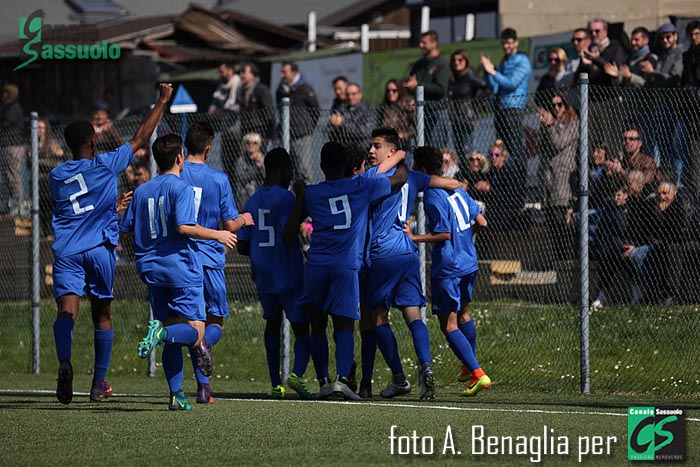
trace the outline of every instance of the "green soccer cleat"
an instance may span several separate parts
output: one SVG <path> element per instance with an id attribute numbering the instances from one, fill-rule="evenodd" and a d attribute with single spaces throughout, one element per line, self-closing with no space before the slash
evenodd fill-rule
<path id="1" fill-rule="evenodd" d="M 435 399 L 434 377 L 434 373 L 432 367 L 429 363 L 424 363 L 421 367 L 419 374 L 420 400 L 431 400 Z"/>
<path id="2" fill-rule="evenodd" d="M 169 410 L 178 411 L 191 411 L 192 407 L 187 401 L 185 393 L 182 390 L 175 393 L 171 393 L 169 404 Z"/>
<path id="3" fill-rule="evenodd" d="M 287 381 L 287 385 L 298 394 L 301 399 L 307 400 L 312 399 L 312 395 L 309 391 L 303 379 L 295 374 L 296 373 L 291 373 Z"/>
<path id="4" fill-rule="evenodd" d="M 278 385 L 276 386 L 271 388 L 271 389 L 268 393 L 268 397 L 276 399 L 281 399 L 285 398 L 286 390 L 283 385 Z"/>
<path id="5" fill-rule="evenodd" d="M 163 326 L 161 322 L 157 320 L 154 320 L 149 322 L 148 332 L 146 337 L 139 343 L 138 350 L 138 354 L 139 358 L 145 358 L 167 339 L 167 331 Z"/>
<path id="6" fill-rule="evenodd" d="M 480 377 L 477 381 L 464 390 L 461 396 L 470 397 L 474 397 L 482 390 L 487 389 L 491 387 L 491 381 L 489 377 L 485 374 Z"/>

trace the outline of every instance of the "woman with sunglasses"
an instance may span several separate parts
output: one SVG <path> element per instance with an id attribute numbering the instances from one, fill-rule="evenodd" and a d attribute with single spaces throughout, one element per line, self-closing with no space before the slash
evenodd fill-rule
<path id="1" fill-rule="evenodd" d="M 480 93 L 487 89 L 487 83 L 477 76 L 473 69 L 469 65 L 469 60 L 466 50 L 460 49 L 452 53 L 450 60 L 451 77 L 448 86 L 448 96 L 450 104 L 451 121 L 455 147 L 463 167 L 467 165 L 464 158 L 471 150 L 472 132 L 477 116 L 472 107 L 472 100 Z"/>
<path id="2" fill-rule="evenodd" d="M 566 74 L 566 66 L 568 58 L 566 52 L 561 48 L 557 47 L 549 50 L 548 57 L 549 68 L 547 73 L 541 78 L 536 92 L 552 90 L 560 88 L 564 85 L 564 78 Z"/>
<path id="3" fill-rule="evenodd" d="M 526 192 L 522 184 L 525 179 L 524 167 L 515 160 L 511 160 L 509 153 L 503 140 L 497 138 L 490 146 L 488 154 L 491 169 L 486 175 L 487 180 L 478 182 L 473 187 L 482 193 L 478 197 L 487 200 L 489 215 L 489 225 L 491 230 L 511 230 L 522 229 L 521 215 L 524 205 Z"/>
<path id="4" fill-rule="evenodd" d="M 386 83 L 384 98 L 377 108 L 377 127 L 393 128 L 398 132 L 400 141 L 403 148 L 407 148 L 411 147 L 415 132 L 414 124 L 415 118 L 415 105 L 413 101 L 407 94 L 405 88 L 399 80 L 391 79 Z"/>

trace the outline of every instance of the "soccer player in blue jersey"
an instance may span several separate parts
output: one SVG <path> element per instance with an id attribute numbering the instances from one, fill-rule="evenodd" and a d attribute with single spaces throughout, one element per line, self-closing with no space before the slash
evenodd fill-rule
<path id="1" fill-rule="evenodd" d="M 417 194 L 431 187 L 457 188 L 458 182 L 452 179 L 431 176 L 415 171 L 409 171 L 407 181 L 399 190 L 395 190 L 372 205 L 371 216 L 372 233 L 369 248 L 369 267 L 365 274 L 365 295 L 362 300 L 373 313 L 378 346 L 392 372 L 392 382 L 379 394 L 383 397 L 390 398 L 410 392 L 411 386 L 404 373 L 395 337 L 389 324 L 388 315 L 391 306 L 400 309 L 412 335 L 419 366 L 420 400 L 434 399 L 434 376 L 431 357 L 429 332 L 421 316 L 421 307 L 425 305 L 420 274 L 420 263 L 416 246 L 404 232 L 403 227 L 410 213 Z M 394 157 L 399 148 L 399 135 L 393 128 L 375 128 L 372 133 L 372 145 L 370 149 L 370 164 L 374 166 L 366 172 L 369 177 L 376 175 L 377 167 L 388 158 Z"/>
<path id="2" fill-rule="evenodd" d="M 430 189 L 425 193 L 425 210 L 428 220 L 428 234 L 413 235 L 407 223 L 405 231 L 415 242 L 433 243 L 431 274 L 432 313 L 438 316 L 441 329 L 446 337 L 450 347 L 461 362 L 471 371 L 472 382 L 462 395 L 472 397 L 491 386 L 491 381 L 481 368 L 475 356 L 472 345 L 468 339 L 470 332 L 463 325 L 468 322 L 473 324 L 469 312 L 469 304 L 472 300 L 472 292 L 478 269 L 476 250 L 472 239 L 474 227 L 472 223 L 481 228 L 486 227 L 487 222 L 476 203 L 461 187 L 453 191 Z M 430 175 L 440 174 L 442 166 L 442 153 L 436 148 L 420 147 L 414 151 L 414 169 L 418 170 Z"/>
<path id="3" fill-rule="evenodd" d="M 239 215 L 227 175 L 206 165 L 205 162 L 210 152 L 215 131 L 208 122 L 196 122 L 189 127 L 185 140 L 185 146 L 188 152 L 181 178 L 193 186 L 194 196 L 195 221 L 198 225 L 211 229 L 218 229 L 220 222 L 224 230 L 236 233 L 242 227 L 253 223 L 251 215 L 246 212 Z M 200 261 L 202 265 L 204 299 L 206 314 L 206 325 L 204 335 L 204 340 L 210 351 L 222 337 L 224 318 L 229 316 L 226 284 L 224 275 L 225 259 L 225 247 L 215 240 L 195 240 Z M 208 376 L 203 375 L 197 368 L 197 354 L 192 351 L 191 356 L 197 382 L 197 403 L 213 403 L 214 399 L 212 395 Z"/>
<path id="4" fill-rule="evenodd" d="M 288 152 L 282 148 L 275 148 L 265 155 L 265 184 L 254 193 L 243 208 L 252 214 L 255 225 L 242 228 L 237 246 L 239 253 L 250 256 L 252 277 L 257 289 L 266 323 L 264 339 L 271 385 L 269 396 L 275 398 L 284 398 L 286 391 L 280 375 L 280 331 L 284 312 L 290 323 L 295 336 L 293 369 L 287 381 L 288 386 L 297 392 L 302 399 L 310 399 L 311 395 L 303 379 L 311 353 L 309 338 L 309 318 L 300 308 L 299 303 L 303 274 L 303 258 L 298 238 L 299 226 L 301 222 L 301 205 L 296 205 L 294 196 L 288 189 L 293 175 L 293 164 Z M 328 359 L 324 361 L 315 361 L 317 374 L 327 373 Z M 301 188 L 295 184 L 295 190 Z"/>
<path id="5" fill-rule="evenodd" d="M 172 94 L 172 87 L 168 84 L 161 84 L 158 99 L 151 113 L 139 127 L 132 139 L 112 152 L 96 154 L 96 137 L 92 124 L 87 121 L 77 121 L 68 125 L 63 133 L 74 158 L 52 170 L 49 177 L 52 197 L 54 202 L 53 227 L 55 238 L 53 245 L 54 260 L 53 271 L 54 291 L 58 307 L 57 318 L 54 323 L 54 336 L 59 365 L 56 395 L 61 404 L 70 404 L 73 396 L 73 369 L 71 364 L 72 334 L 78 311 L 80 299 L 85 293 L 89 294 L 94 330 L 94 344 L 95 352 L 94 375 L 89 398 L 96 403 L 110 396 L 113 390 L 105 380 L 109 366 L 114 335 L 111 317 L 111 306 L 116 259 L 115 248 L 118 242 L 117 211 L 117 177 L 134 159 L 134 152 L 146 146 Z"/>
<path id="6" fill-rule="evenodd" d="M 347 399 L 359 400 L 359 396 L 350 390 L 347 384 L 354 355 L 353 321 L 360 320 L 358 272 L 362 261 L 364 240 L 367 230 L 369 204 L 385 195 L 405 182 L 407 171 L 404 164 L 390 177 L 346 177 L 347 160 L 344 146 L 334 142 L 324 144 L 321 153 L 321 167 L 326 177 L 325 181 L 319 184 L 308 186 L 303 197 L 304 217 L 309 216 L 313 219 L 314 231 L 304 271 L 304 283 L 301 304 L 311 318 L 311 347 L 328 353 L 328 348 L 320 349 L 319 343 L 325 340 L 326 315 L 332 316 L 336 349 L 336 381 L 325 384 L 319 393 L 321 399 L 336 393 Z"/>
<path id="7" fill-rule="evenodd" d="M 235 247 L 236 235 L 226 230 L 214 230 L 197 225 L 195 219 L 195 198 L 192 185 L 179 177 L 185 166 L 181 139 L 179 135 L 171 134 L 159 138 L 153 143 L 152 153 L 160 171 L 160 175 L 135 189 L 132 201 L 118 225 L 123 235 L 134 231 L 136 266 L 142 280 L 148 285 L 150 303 L 156 319 L 150 322 L 147 336 L 139 343 L 138 352 L 139 358 L 145 358 L 158 346 L 163 345 L 162 359 L 163 367 L 170 391 L 169 410 L 192 410 L 182 389 L 184 366 L 182 346 L 190 346 L 190 352 L 198 355 L 197 366 L 204 376 L 211 375 L 212 363 L 208 348 L 204 342 L 205 320 L 202 267 L 196 245 L 192 239 L 213 240 L 231 248 Z"/>

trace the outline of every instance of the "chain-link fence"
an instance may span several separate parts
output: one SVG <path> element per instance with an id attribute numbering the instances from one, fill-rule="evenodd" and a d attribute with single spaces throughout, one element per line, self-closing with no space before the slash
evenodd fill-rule
<path id="1" fill-rule="evenodd" d="M 211 122 L 217 134 L 207 163 L 228 173 L 239 209 L 263 181 L 263 153 L 273 146 L 287 145 L 294 159 L 297 175 L 312 183 L 321 181 L 319 150 L 328 139 L 368 147 L 372 127 L 386 125 L 396 128 L 407 151 L 420 144 L 443 148 L 444 173 L 463 181 L 470 195 L 480 204 L 490 226 L 474 236 L 480 261 L 472 311 L 479 332 L 478 359 L 495 381 L 515 390 L 573 391 L 581 387 L 581 358 L 590 369 L 591 390 L 610 393 L 697 394 L 700 390 L 697 305 L 700 301 L 696 206 L 700 190 L 700 99 L 697 90 L 665 89 L 589 88 L 587 100 L 578 88 L 525 96 L 510 107 L 491 99 L 441 102 L 410 102 L 380 105 L 361 118 L 346 118 L 339 126 L 328 109 L 300 119 L 290 107 L 289 118 L 272 111 L 186 116 L 166 115 L 157 133 L 182 132 L 183 126 L 202 119 Z M 30 182 L 28 134 L 2 134 L 2 208 L 5 222 L 0 223 L 0 265 L 5 279 L 0 287 L 0 348 L 22 360 L 23 371 L 31 369 L 31 257 Z M 41 293 L 40 363 L 53 371 L 51 325 L 55 312 L 51 279 L 51 203 L 47 173 L 69 156 L 60 127 L 38 120 L 39 237 Z M 265 379 L 266 371 L 245 361 L 254 353 L 264 356 L 261 319 L 247 258 L 227 252 L 226 276 L 233 317 L 229 321 L 237 340 L 218 353 L 220 360 L 244 376 Z M 132 243 L 126 240 L 119 245 L 115 293 L 115 322 L 130 330 L 141 330 L 148 316 L 146 289 L 135 272 Z M 438 382 L 451 383 L 459 366 L 428 313 Z M 98 134 L 98 149 L 109 150 L 132 136 L 143 117 L 138 116 L 113 122 Z M 118 179 L 121 193 L 147 180 L 154 168 L 145 154 Z M 116 350 L 111 372 L 141 371 L 140 363 L 129 361 L 134 341 Z M 411 358 L 410 335 L 399 320 L 394 321 L 403 356 Z M 581 225 L 586 225 L 589 267 L 582 269 Z M 377 354 L 378 379 L 388 376 L 383 360 Z M 581 119 L 586 119 L 589 132 L 580 135 Z M 298 121 L 312 124 L 302 132 Z M 89 351 L 83 367 L 91 368 Z M 584 333 L 591 339 L 581 346 Z"/>

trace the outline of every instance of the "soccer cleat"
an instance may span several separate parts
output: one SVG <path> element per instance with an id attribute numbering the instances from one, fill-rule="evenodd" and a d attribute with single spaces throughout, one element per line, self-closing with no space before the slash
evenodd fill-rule
<path id="1" fill-rule="evenodd" d="M 432 367 L 429 363 L 424 363 L 421 367 L 419 374 L 420 400 L 432 400 L 435 398 L 434 379 L 434 373 Z"/>
<path id="2" fill-rule="evenodd" d="M 202 339 L 199 345 L 191 349 L 191 350 L 195 352 L 196 357 L 197 367 L 204 376 L 209 377 L 213 372 L 213 363 L 212 358 L 210 352 L 210 348 L 206 341 L 206 339 Z"/>
<path id="3" fill-rule="evenodd" d="M 330 378 L 327 376 L 324 377 L 318 380 L 320 390 L 324 388 L 323 387 L 330 383 L 331 383 Z"/>
<path id="4" fill-rule="evenodd" d="M 350 388 L 346 382 L 348 380 L 344 378 L 340 378 L 332 385 L 332 394 L 338 395 L 347 400 L 359 401 L 360 397 L 353 391 Z"/>
<path id="5" fill-rule="evenodd" d="M 321 387 L 319 392 L 315 396 L 316 399 L 328 399 L 331 394 L 333 393 L 335 386 L 336 385 L 332 382 L 329 381 Z"/>
<path id="6" fill-rule="evenodd" d="M 213 398 L 209 384 L 202 383 L 198 383 L 197 396 L 196 402 L 199 404 L 214 404 L 214 398 Z"/>
<path id="7" fill-rule="evenodd" d="M 357 389 L 356 370 L 357 368 L 355 360 L 353 360 L 349 374 L 348 378 L 346 379 L 348 380 L 347 384 L 351 391 L 355 393 Z"/>
<path id="8" fill-rule="evenodd" d="M 68 404 L 72 401 L 73 395 L 73 369 L 71 364 L 68 360 L 60 364 L 58 372 L 56 395 L 58 401 L 64 404 Z"/>
<path id="9" fill-rule="evenodd" d="M 268 393 L 268 397 L 276 399 L 281 399 L 285 398 L 286 390 L 283 385 L 279 385 L 272 387 L 270 391 Z"/>
<path id="10" fill-rule="evenodd" d="M 149 322 L 148 331 L 147 336 L 139 343 L 138 350 L 138 354 L 139 358 L 145 358 L 159 346 L 164 342 L 167 337 L 167 332 L 160 321 L 154 320 Z"/>
<path id="11" fill-rule="evenodd" d="M 303 379 L 295 374 L 296 373 L 291 373 L 287 381 L 287 385 L 299 395 L 301 399 L 306 399 L 304 400 L 312 399 L 312 395 L 309 391 Z"/>
<path id="12" fill-rule="evenodd" d="M 411 390 L 411 384 L 407 380 L 400 384 L 393 381 L 384 389 L 380 393 L 381 397 L 386 398 L 391 398 L 402 395 L 409 394 Z"/>
<path id="13" fill-rule="evenodd" d="M 460 382 L 465 382 L 469 380 L 470 379 L 471 371 L 464 365 L 462 365 L 459 373 L 456 379 Z"/>
<path id="14" fill-rule="evenodd" d="M 170 397 L 169 406 L 169 410 L 180 411 L 191 411 L 192 407 L 187 401 L 185 393 L 182 390 L 175 393 L 171 393 Z"/>
<path id="15" fill-rule="evenodd" d="M 107 399 L 111 396 L 113 391 L 111 386 L 104 380 L 103 380 L 93 382 L 90 392 L 89 397 L 91 401 L 96 402 L 100 402 Z"/>
<path id="16" fill-rule="evenodd" d="M 359 396 L 363 399 L 368 399 L 373 397 L 372 390 L 372 382 L 364 379 L 360 381 L 360 385 Z"/>
<path id="17" fill-rule="evenodd" d="M 485 374 L 480 377 L 477 381 L 464 390 L 461 396 L 470 397 L 474 397 L 482 390 L 487 389 L 491 387 L 491 381 L 489 377 Z"/>

